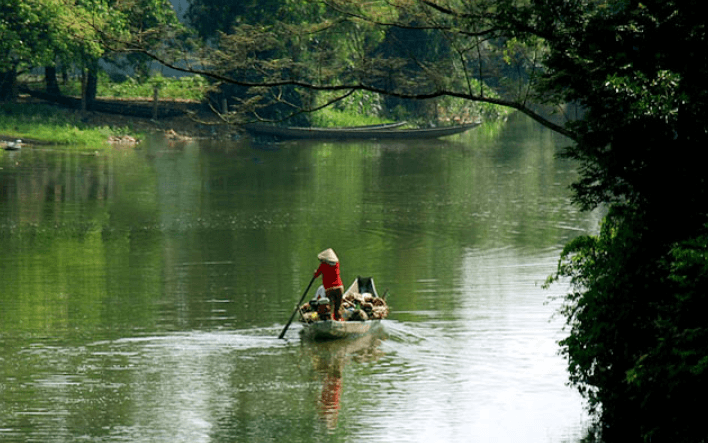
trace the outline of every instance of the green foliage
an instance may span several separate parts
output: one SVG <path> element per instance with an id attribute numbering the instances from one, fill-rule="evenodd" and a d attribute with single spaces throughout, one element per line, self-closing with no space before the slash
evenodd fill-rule
<path id="1" fill-rule="evenodd" d="M 577 238 L 564 248 L 558 271 L 548 282 L 562 277 L 569 279 L 573 289 L 566 297 L 561 313 L 566 316 L 569 335 L 560 342 L 563 354 L 568 358 L 570 380 L 589 401 L 590 407 L 602 416 L 606 439 L 696 442 L 704 441 L 703 429 L 697 426 L 703 412 L 695 405 L 708 395 L 708 331 L 703 313 L 708 297 L 708 228 L 694 238 L 675 244 L 667 253 L 655 234 L 648 230 L 644 218 L 635 212 L 614 208 L 609 213 L 598 236 Z"/>
<path id="2" fill-rule="evenodd" d="M 293 1 L 252 5 L 248 2 L 228 5 L 210 0 L 201 0 L 191 3 L 189 15 L 192 23 L 212 45 L 204 53 L 202 62 L 220 81 L 221 94 L 212 98 L 216 103 L 225 98 L 233 105 L 231 117 L 236 121 L 263 118 L 277 121 L 314 106 L 323 90 L 343 95 L 355 90 L 373 93 L 386 90 L 378 114 L 428 122 L 435 120 L 441 101 L 417 101 L 410 98 L 434 98 L 447 95 L 465 100 L 472 96 L 491 105 L 477 108 L 478 116 L 490 117 L 500 115 L 493 107 L 509 99 L 491 91 L 488 81 L 500 84 L 513 95 L 528 94 L 522 85 L 529 76 L 518 74 L 528 66 L 534 67 L 539 63 L 530 55 L 541 45 L 532 46 L 529 40 L 506 47 L 504 39 L 486 38 L 487 32 L 479 29 L 489 21 L 477 25 L 475 21 L 456 17 L 415 2 L 396 4 L 380 1 L 363 3 L 346 1 L 322 2 Z M 503 60 L 515 72 L 502 82 L 494 80 L 500 74 L 488 66 Z M 381 22 L 398 24 L 394 26 L 381 26 Z M 466 106 L 465 113 L 474 108 Z"/>
<path id="3" fill-rule="evenodd" d="M 667 270 L 670 296 L 657 307 L 656 333 L 657 339 L 653 347 L 639 359 L 628 375 L 630 385 L 640 390 L 642 403 L 647 417 L 644 434 L 655 441 L 705 441 L 705 432 L 694 425 L 702 421 L 703 413 L 696 405 L 708 396 L 708 330 L 703 313 L 708 303 L 708 229 L 704 229 L 697 236 L 677 243 L 671 250 L 662 268 Z M 664 397 L 660 403 L 656 397 Z"/>
<path id="4" fill-rule="evenodd" d="M 318 19 L 325 9 L 319 2 L 315 2 L 299 0 L 247 0 L 235 2 L 225 2 L 221 0 L 192 0 L 187 11 L 187 18 L 192 26 L 203 39 L 218 39 L 220 33 L 228 33 L 235 27 L 243 24 L 250 25 L 258 24 L 271 25 L 280 21 L 294 23 L 305 24 L 311 22 L 313 18 Z"/>
<path id="5" fill-rule="evenodd" d="M 5 70 L 9 67 L 24 69 L 38 66 L 53 65 L 59 61 L 78 64 L 85 59 L 100 57 L 105 51 L 98 29 L 119 35 L 124 23 L 123 16 L 105 0 L 95 0 L 88 2 L 77 0 L 0 0 L 0 8 L 3 18 L 0 22 L 0 61 L 0 70 Z"/>
<path id="6" fill-rule="evenodd" d="M 57 0 L 0 0 L 0 8 L 2 18 L 0 22 L 0 71 L 15 69 L 23 70 L 33 66 L 41 66 L 55 63 L 57 58 L 68 57 L 73 53 L 99 55 L 102 49 L 96 44 L 95 32 L 80 25 L 85 17 L 86 9 Z"/>
<path id="7" fill-rule="evenodd" d="M 331 108 L 326 108 L 311 114 L 309 121 L 312 125 L 318 127 L 340 127 L 355 126 L 372 125 L 386 123 L 390 123 L 390 120 L 383 119 L 374 115 L 365 115 L 341 111 Z"/>
<path id="8" fill-rule="evenodd" d="M 328 108 L 332 111 L 336 111 L 330 114 L 348 114 L 353 116 L 370 117 L 374 120 L 384 117 L 383 106 L 384 97 L 378 94 L 365 91 L 356 91 L 342 99 L 337 101 Z M 333 99 L 339 96 L 338 94 L 326 93 L 317 94 L 316 104 L 320 106 Z M 321 110 L 313 115 L 322 114 Z M 327 111 L 327 107 L 326 109 L 322 111 Z"/>
<path id="9" fill-rule="evenodd" d="M 204 77 L 197 75 L 172 78 L 165 77 L 159 74 L 155 74 L 150 77 L 148 81 L 141 84 L 133 78 L 128 78 L 125 82 L 117 83 L 108 81 L 104 81 L 99 84 L 98 96 L 107 97 L 152 97 L 154 87 L 158 87 L 160 98 L 187 99 L 200 101 L 204 98 L 208 83 Z"/>
<path id="10" fill-rule="evenodd" d="M 476 102 L 460 98 L 452 97 L 442 97 L 437 100 L 438 114 L 445 113 L 444 119 L 449 120 L 457 118 L 465 118 L 469 120 L 480 118 L 486 121 L 493 121 L 510 114 L 511 110 L 510 108 L 490 103 L 482 102 Z M 475 90 L 483 90 L 485 95 L 494 98 L 499 96 L 492 88 L 480 81 L 473 80 Z"/>
<path id="11" fill-rule="evenodd" d="M 545 92 L 569 102 L 580 103 L 587 111 L 585 117 L 574 125 L 580 143 L 566 151 L 568 156 L 581 161 L 583 178 L 575 188 L 578 201 L 588 209 L 603 203 L 637 202 L 641 205 L 659 203 L 668 193 L 682 202 L 655 211 L 680 210 L 681 205 L 693 213 L 693 203 L 705 201 L 704 186 L 699 178 L 703 174 L 696 166 L 705 137 L 706 121 L 700 116 L 706 114 L 705 76 L 708 72 L 704 55 L 690 64 L 684 54 L 700 53 L 705 45 L 705 26 L 694 18 L 696 2 L 649 1 L 638 4 L 620 1 L 571 5 L 555 0 L 539 1 L 539 32 L 547 35 L 550 51 L 546 61 Z M 668 169 L 673 177 L 669 180 L 656 180 Z M 560 13 L 564 19 L 549 20 L 542 17 L 557 17 Z M 696 198 L 688 197 L 688 188 Z M 668 156 L 667 152 L 682 153 Z"/>
<path id="12" fill-rule="evenodd" d="M 570 335 L 560 342 L 564 354 L 569 360 L 570 380 L 588 399 L 592 409 L 602 406 L 602 413 L 614 419 L 614 414 L 628 414 L 620 405 L 624 405 L 627 397 L 627 390 L 623 388 L 625 372 L 631 368 L 640 342 L 648 338 L 647 332 L 652 326 L 652 320 L 645 312 L 660 281 L 637 277 L 647 275 L 647 270 L 657 264 L 649 260 L 648 250 L 652 245 L 638 241 L 647 235 L 639 219 L 633 218 L 630 213 L 613 209 L 603 223 L 600 235 L 596 237 L 585 236 L 575 239 L 564 248 L 558 270 L 554 278 L 563 277 L 569 279 L 573 289 L 566 297 L 564 306 L 561 311 L 567 319 Z"/>
<path id="13" fill-rule="evenodd" d="M 112 28 L 104 26 L 102 31 L 106 33 L 105 39 L 109 47 L 120 47 L 117 42 L 128 40 L 132 37 L 140 40 L 146 45 L 157 48 L 161 46 L 165 40 L 172 40 L 177 32 L 183 32 L 184 28 L 180 25 L 174 10 L 168 0 L 134 0 L 127 2 L 117 2 L 113 4 L 115 14 L 120 17 L 122 26 Z M 144 54 L 137 52 L 124 52 L 106 54 L 104 60 L 126 70 L 134 72 L 134 76 L 140 83 L 150 78 L 150 72 L 153 60 Z"/>
<path id="14" fill-rule="evenodd" d="M 158 30 L 165 26 L 180 29 L 175 14 L 168 0 L 136 0 L 130 1 L 94 0 L 90 1 L 76 0 L 0 0 L 0 74 L 5 74 L 0 86 L 0 96 L 10 99 L 16 73 L 24 72 L 32 68 L 61 65 L 67 71 L 73 68 L 88 69 L 93 76 L 97 68 L 98 59 L 105 56 L 108 61 L 114 49 L 120 49 L 120 44 L 132 35 L 146 44 L 156 46 L 166 36 Z M 131 53 L 124 57 L 138 74 L 148 72 L 150 60 L 143 54 Z"/>

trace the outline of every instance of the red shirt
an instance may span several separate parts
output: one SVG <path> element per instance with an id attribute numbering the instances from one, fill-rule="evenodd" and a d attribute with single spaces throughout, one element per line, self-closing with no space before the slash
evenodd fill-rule
<path id="1" fill-rule="evenodd" d="M 324 289 L 328 289 L 340 286 L 344 286 L 340 277 L 339 262 L 332 266 L 323 261 L 315 272 L 314 276 L 316 277 L 322 275 Z"/>

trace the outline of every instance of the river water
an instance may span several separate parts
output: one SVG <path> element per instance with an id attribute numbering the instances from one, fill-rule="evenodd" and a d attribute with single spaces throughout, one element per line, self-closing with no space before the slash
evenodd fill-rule
<path id="1" fill-rule="evenodd" d="M 566 141 L 521 116 L 499 126 L 485 126 L 443 141 L 340 143 L 171 142 L 156 137 L 133 149 L 118 148 L 96 152 L 32 148 L 0 153 L 0 436 L 2 442 L 360 442 L 580 442 L 590 425 L 580 396 L 567 385 L 564 359 L 557 352 L 564 319 L 552 316 L 566 287 L 562 283 L 544 291 L 540 285 L 555 268 L 562 246 L 573 237 L 596 230 L 598 215 L 578 212 L 570 203 L 569 184 L 577 177 L 573 164 L 553 157 Z M 358 275 L 374 277 L 380 293 L 387 291 L 392 312 L 379 330 L 358 340 L 324 343 L 302 340 L 294 323 L 283 340 L 276 339 L 317 266 L 316 254 L 329 246 L 338 251 L 345 286 Z"/>

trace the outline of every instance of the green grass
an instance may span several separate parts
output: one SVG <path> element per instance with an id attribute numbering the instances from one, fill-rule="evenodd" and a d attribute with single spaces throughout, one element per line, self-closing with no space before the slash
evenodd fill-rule
<path id="1" fill-rule="evenodd" d="M 70 145 L 75 148 L 88 147 L 92 148 L 109 146 L 107 142 L 110 136 L 131 135 L 140 139 L 145 134 L 137 134 L 128 127 L 97 126 L 85 123 L 78 112 L 48 105 L 32 104 L 7 104 L 0 104 L 0 135 L 29 141 L 34 140 L 47 143 L 62 145 Z M 167 78 L 157 74 L 142 84 L 131 78 L 125 78 L 121 81 L 111 81 L 105 73 L 99 74 L 97 96 L 115 98 L 145 98 L 152 99 L 155 86 L 159 88 L 159 99 L 203 100 L 208 83 L 202 76 L 190 76 L 178 78 Z M 81 81 L 75 78 L 59 85 L 62 93 L 69 96 L 81 96 Z M 21 80 L 28 84 L 41 84 L 42 80 L 36 76 L 24 76 Z"/>
<path id="2" fill-rule="evenodd" d="M 78 118 L 78 114 L 47 105 L 31 104 L 1 104 L 0 109 L 0 135 L 27 140 L 37 140 L 49 143 L 88 147 L 107 146 L 108 137 L 112 135 L 123 135 L 129 133 L 128 128 L 113 128 L 108 126 L 96 127 L 91 127 L 85 124 Z"/>
<path id="3" fill-rule="evenodd" d="M 130 77 L 126 77 L 119 81 L 113 81 L 104 73 L 100 73 L 97 88 L 97 97 L 128 98 L 152 98 L 155 85 L 159 90 L 159 99 L 180 99 L 200 101 L 204 99 L 206 90 L 209 82 L 204 77 L 197 75 L 175 78 L 165 77 L 160 74 L 155 74 L 147 81 L 141 83 Z M 64 95 L 81 96 L 81 84 L 79 79 L 73 79 L 67 83 L 59 85 Z"/>
<path id="4" fill-rule="evenodd" d="M 356 126 L 371 125 L 387 123 L 391 123 L 391 120 L 385 120 L 378 117 L 351 113 L 330 108 L 325 108 L 310 115 L 310 120 L 313 126 L 320 127 L 339 127 Z"/>

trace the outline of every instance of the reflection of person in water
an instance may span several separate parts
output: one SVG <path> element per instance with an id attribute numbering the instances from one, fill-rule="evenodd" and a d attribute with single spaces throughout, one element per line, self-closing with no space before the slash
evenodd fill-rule
<path id="1" fill-rule="evenodd" d="M 326 372 L 323 382 L 321 397 L 319 403 L 320 413 L 326 424 L 329 429 L 335 429 L 337 425 L 338 415 L 340 407 L 340 398 L 342 390 L 342 375 L 339 369 Z"/>
<path id="2" fill-rule="evenodd" d="M 338 417 L 341 407 L 340 402 L 343 392 L 343 375 L 346 364 L 353 358 L 358 362 L 371 362 L 376 360 L 383 354 L 378 347 L 381 341 L 379 336 L 375 334 L 368 334 L 350 341 L 348 340 L 325 342 L 320 342 L 305 344 L 306 348 L 311 354 L 314 371 L 322 378 L 321 394 L 317 402 L 317 407 L 319 415 L 329 430 L 333 430 L 337 428 Z"/>

